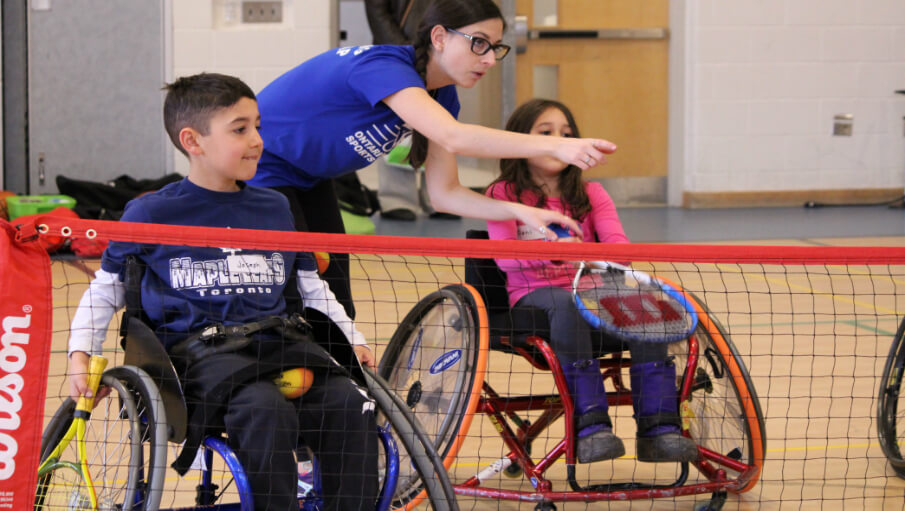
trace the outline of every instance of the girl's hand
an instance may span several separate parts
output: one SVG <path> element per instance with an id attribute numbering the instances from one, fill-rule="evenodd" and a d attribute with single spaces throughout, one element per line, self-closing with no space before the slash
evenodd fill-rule
<path id="1" fill-rule="evenodd" d="M 566 227 L 576 234 L 580 237 L 582 232 L 580 226 L 571 218 L 561 213 L 555 211 L 531 207 L 521 204 L 515 203 L 511 203 L 516 209 L 516 216 L 522 223 L 535 229 L 543 235 L 548 240 L 556 240 L 559 238 L 554 231 L 546 226 L 553 223 Z"/>
<path id="2" fill-rule="evenodd" d="M 555 137 L 559 145 L 554 150 L 554 157 L 567 164 L 573 165 L 583 170 L 586 170 L 600 164 L 606 163 L 605 154 L 611 154 L 616 151 L 617 146 L 611 142 L 601 139 L 576 139 Z"/>

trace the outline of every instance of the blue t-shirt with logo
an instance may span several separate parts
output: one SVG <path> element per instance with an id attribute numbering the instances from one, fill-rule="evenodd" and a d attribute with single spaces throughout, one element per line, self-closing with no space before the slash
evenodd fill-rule
<path id="1" fill-rule="evenodd" d="M 241 324 L 259 320 L 268 315 L 282 315 L 285 310 L 283 292 L 293 269 L 317 270 L 312 254 L 287 251 L 246 249 L 235 247 L 199 247 L 111 242 L 103 256 L 101 266 L 107 273 L 121 273 L 127 256 L 134 255 L 147 267 L 141 285 L 142 306 L 162 342 L 168 347 L 186 336 L 214 323 Z M 239 192 L 217 192 L 202 188 L 184 179 L 155 192 L 135 199 L 127 204 L 121 221 L 162 224 L 286 231 L 296 231 L 287 199 L 282 194 L 268 189 L 243 185 Z"/>
<path id="2" fill-rule="evenodd" d="M 389 151 L 412 130 L 381 100 L 403 89 L 411 87 L 425 88 L 425 83 L 415 70 L 414 48 L 410 46 L 375 45 L 334 49 L 308 60 L 276 79 L 257 95 L 264 149 L 256 176 L 248 183 L 260 186 L 294 186 L 307 190 L 321 181 L 364 168 Z M 434 98 L 454 116 L 458 116 L 460 106 L 454 84 L 434 91 Z"/>

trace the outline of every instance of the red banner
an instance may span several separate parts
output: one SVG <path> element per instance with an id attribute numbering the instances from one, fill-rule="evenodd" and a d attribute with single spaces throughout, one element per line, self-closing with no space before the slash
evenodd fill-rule
<path id="1" fill-rule="evenodd" d="M 27 241 L 16 241 L 16 228 L 0 219 L 0 509 L 29 509 L 33 507 L 39 460 L 50 352 L 52 320 L 51 270 L 49 257 L 34 239 Z"/>

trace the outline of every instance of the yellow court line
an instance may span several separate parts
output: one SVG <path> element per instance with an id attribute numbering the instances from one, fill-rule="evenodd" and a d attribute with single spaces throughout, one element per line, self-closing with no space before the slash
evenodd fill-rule
<path id="1" fill-rule="evenodd" d="M 766 453 L 775 453 L 801 451 L 816 451 L 859 448 L 881 447 L 879 443 L 868 443 L 864 444 L 847 444 L 820 446 L 779 448 L 767 449 Z M 201 475 L 189 475 L 184 477 L 172 476 L 165 478 L 165 482 L 169 483 L 183 481 L 195 481 L 200 480 Z M 484 464 L 477 462 L 470 462 L 468 463 L 453 463 L 450 468 L 471 468 L 483 466 L 490 466 L 490 464 Z M 636 458 L 635 456 L 626 455 L 617 459 L 628 460 L 632 460 Z M 105 485 L 110 483 L 117 484 L 121 484 L 126 481 L 104 481 Z M 560 464 L 566 462 L 562 457 L 553 463 Z M 224 471 L 223 476 L 228 476 Z"/>
<path id="2" fill-rule="evenodd" d="M 798 285 L 791 283 L 788 279 L 784 280 L 770 277 L 765 277 L 755 272 L 751 272 L 754 278 L 759 278 L 765 282 L 769 282 L 786 285 L 791 289 L 796 289 L 804 291 L 815 296 L 825 296 L 832 297 L 833 300 L 851 304 L 879 312 L 895 315 L 902 315 L 896 310 L 883 307 L 877 307 L 872 304 L 851 299 L 846 299 L 834 293 L 818 292 L 811 287 Z M 726 269 L 720 268 L 721 264 L 716 264 L 717 268 L 721 271 L 733 272 L 738 274 L 747 275 L 749 274 L 740 269 Z M 832 278 L 831 274 L 826 276 Z"/>

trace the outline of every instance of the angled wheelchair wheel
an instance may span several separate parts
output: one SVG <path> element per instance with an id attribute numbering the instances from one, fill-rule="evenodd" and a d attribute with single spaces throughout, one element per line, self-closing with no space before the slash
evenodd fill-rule
<path id="1" fill-rule="evenodd" d="M 402 503 L 394 503 L 393 499 L 399 478 L 400 457 L 404 452 L 406 460 L 423 484 L 424 491 L 406 504 L 406 508 L 413 508 L 426 496 L 431 509 L 438 511 L 458 511 L 455 493 L 447 472 L 447 468 L 431 444 L 431 440 L 405 402 L 393 391 L 385 380 L 366 367 L 363 373 L 370 395 L 374 400 L 381 417 L 385 419 L 387 424 L 378 428 L 384 447 L 381 472 L 382 478 L 381 492 L 377 504 L 377 511 L 385 511 L 391 507 L 400 507 Z"/>
<path id="2" fill-rule="evenodd" d="M 131 366 L 121 366 L 105 371 L 101 384 L 110 387 L 112 393 L 98 401 L 87 423 L 85 440 L 87 462 L 95 488 L 99 509 L 157 510 L 161 498 L 166 460 L 166 420 L 156 387 L 147 375 L 139 369 Z M 36 510 L 83 509 L 88 502 L 87 491 L 76 472 L 65 463 L 57 463 L 53 469 L 39 475 L 35 504 Z M 72 422 L 75 403 L 68 397 L 52 417 L 42 437 L 41 457 L 42 461 L 49 456 Z M 73 441 L 61 455 L 60 460 L 77 460 Z"/>
<path id="3" fill-rule="evenodd" d="M 905 369 L 905 320 L 903 320 L 893 340 L 884 368 L 879 389 L 877 415 L 878 432 L 881 448 L 898 476 L 905 479 L 905 458 L 902 453 L 901 444 L 905 439 L 905 398 L 902 394 L 902 382 Z"/>
<path id="4" fill-rule="evenodd" d="M 468 430 L 479 400 L 483 383 L 488 347 L 488 324 L 483 302 L 472 286 L 456 284 L 447 286 L 427 296 L 415 305 L 396 330 L 380 362 L 379 375 L 388 382 L 390 389 L 399 396 L 418 421 L 447 469 L 455 458 Z M 407 453 L 400 452 L 399 480 L 393 501 L 394 506 L 414 506 L 420 498 L 423 484 Z"/>
<path id="5" fill-rule="evenodd" d="M 694 374 L 682 374 L 679 384 L 682 389 L 687 378 L 693 378 L 689 393 L 680 404 L 680 413 L 692 439 L 699 445 L 718 454 L 752 467 L 758 467 L 757 475 L 748 480 L 737 492 L 749 491 L 755 485 L 762 470 L 766 445 L 763 414 L 750 376 L 736 348 L 732 343 L 724 328 L 713 318 L 699 299 L 690 295 L 699 315 L 699 324 L 693 335 L 698 344 L 698 362 Z M 674 357 L 679 372 L 687 367 L 689 342 L 670 343 L 669 353 Z M 732 478 L 740 475 L 727 467 L 722 466 Z"/>

